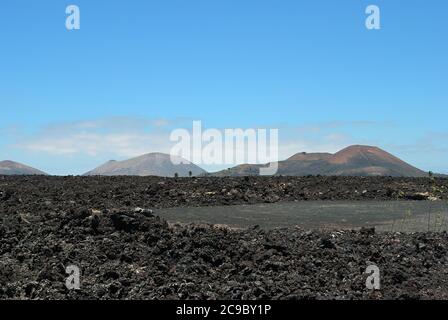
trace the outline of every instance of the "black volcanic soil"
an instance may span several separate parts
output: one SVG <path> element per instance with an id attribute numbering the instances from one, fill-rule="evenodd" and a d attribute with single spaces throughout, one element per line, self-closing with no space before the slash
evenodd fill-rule
<path id="1" fill-rule="evenodd" d="M 292 228 L 267 231 L 255 228 L 240 231 L 201 225 L 171 226 L 149 211 L 134 207 L 150 207 L 246 203 L 239 190 L 250 190 L 254 192 L 253 202 L 265 201 L 268 196 L 277 195 L 281 201 L 319 198 L 368 199 L 392 199 L 427 191 L 428 179 L 348 178 L 295 178 L 181 179 L 141 178 L 119 177 L 115 178 L 79 177 L 58 178 L 52 177 L 0 177 L 0 299 L 272 299 L 448 299 L 448 233 L 394 234 L 378 234 L 368 228 L 358 231 L 312 231 Z M 74 264 L 81 268 L 81 291 L 71 291 L 65 288 L 65 267 Z M 377 264 L 381 271 L 381 289 L 373 292 L 365 288 L 365 268 L 371 264 Z M 437 189 L 446 190 L 447 180 L 437 180 Z M 228 194 L 219 191 L 224 188 L 238 191 Z M 447 198 L 442 190 L 438 196 Z"/>

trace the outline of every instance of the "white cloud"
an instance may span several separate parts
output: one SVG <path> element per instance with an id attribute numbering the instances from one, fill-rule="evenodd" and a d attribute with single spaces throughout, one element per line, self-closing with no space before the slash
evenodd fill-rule
<path id="1" fill-rule="evenodd" d="M 109 119 L 52 124 L 44 128 L 34 137 L 23 137 L 16 143 L 16 147 L 34 152 L 46 153 L 51 155 L 64 156 L 68 156 L 81 155 L 95 157 L 105 154 L 121 158 L 132 157 L 153 151 L 164 152 L 169 151 L 168 145 L 169 133 L 159 129 L 161 126 L 160 120 L 152 120 L 128 118 L 107 118 Z M 169 125 L 169 121 L 164 121 L 163 126 Z"/>
<path id="2" fill-rule="evenodd" d="M 164 149 L 164 142 L 166 138 L 162 135 L 156 134 L 143 134 L 107 133 L 103 134 L 82 132 L 63 136 L 47 137 L 43 137 L 35 139 L 18 146 L 31 151 L 39 152 L 43 152 L 55 155 L 77 155 L 84 154 L 90 156 L 97 156 L 103 153 L 108 154 L 114 154 L 120 157 L 132 157 L 153 151 L 167 152 Z"/>

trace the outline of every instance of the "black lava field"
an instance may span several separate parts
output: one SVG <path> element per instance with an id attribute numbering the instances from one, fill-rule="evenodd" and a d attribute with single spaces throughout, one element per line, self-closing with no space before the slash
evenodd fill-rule
<path id="1" fill-rule="evenodd" d="M 438 199 L 448 199 L 448 179 L 430 179 L 331 177 L 214 178 L 98 177 L 0 177 L 0 299 L 448 299 L 448 236 L 446 232 L 434 232 L 407 234 L 393 233 L 377 233 L 374 229 L 321 231 L 290 228 L 267 230 L 256 227 L 240 230 L 210 225 L 170 225 L 157 215 L 158 208 L 246 204 L 266 202 L 318 200 L 373 200 L 424 199 L 429 190 Z M 81 289 L 69 290 L 65 285 L 67 265 L 77 265 L 81 272 Z M 381 271 L 381 289 L 372 291 L 366 288 L 366 267 L 373 264 Z"/>

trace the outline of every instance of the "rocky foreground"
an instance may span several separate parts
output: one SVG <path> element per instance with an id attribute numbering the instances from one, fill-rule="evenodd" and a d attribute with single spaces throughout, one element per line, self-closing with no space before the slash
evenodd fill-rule
<path id="1" fill-rule="evenodd" d="M 324 232 L 289 229 L 266 231 L 257 228 L 241 231 L 236 231 L 210 226 L 170 226 L 147 210 L 137 209 L 133 211 L 95 211 L 80 209 L 64 213 L 48 212 L 39 214 L 3 213 L 0 230 L 0 299 L 448 299 L 448 233 L 405 234 L 375 234 L 374 230 Z M 365 285 L 367 265 L 376 264 L 381 270 L 381 289 L 376 291 L 368 290 Z M 65 286 L 66 275 L 65 268 L 69 265 L 79 266 L 81 273 L 81 290 L 69 291 Z"/>
<path id="2" fill-rule="evenodd" d="M 208 179 L 204 180 L 144 178 L 110 178 L 0 177 L 0 299 L 448 299 L 448 233 L 397 234 L 378 234 L 370 229 L 355 231 L 314 231 L 292 228 L 267 231 L 255 227 L 247 230 L 230 230 L 222 227 L 197 225 L 183 226 L 169 225 L 150 210 L 137 208 L 192 204 L 197 205 L 246 201 L 238 195 L 246 190 L 255 195 L 252 201 L 262 201 L 267 194 L 275 194 L 281 199 L 324 196 L 337 182 L 342 184 L 338 190 L 329 191 L 328 195 L 354 197 L 360 200 L 372 196 L 385 197 L 389 194 L 405 195 L 425 191 L 427 180 L 368 179 L 346 180 L 341 178 L 329 179 L 326 185 L 316 183 L 310 178 L 288 180 L 284 178 L 263 179 Z M 381 271 L 381 289 L 374 292 L 366 288 L 366 267 L 374 263 Z M 79 266 L 81 273 L 81 289 L 72 291 L 66 288 L 66 269 L 70 265 Z M 222 188 L 241 190 L 236 193 L 219 192 Z M 447 181 L 441 180 L 438 187 L 442 191 Z M 207 196 L 202 193 L 216 192 Z"/>

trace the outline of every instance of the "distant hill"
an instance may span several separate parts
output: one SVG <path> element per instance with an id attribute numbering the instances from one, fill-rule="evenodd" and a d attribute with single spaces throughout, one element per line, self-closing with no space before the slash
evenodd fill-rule
<path id="1" fill-rule="evenodd" d="M 338 175 L 362 175 L 373 176 L 377 175 L 386 176 L 394 176 L 415 177 L 428 176 L 428 173 L 417 168 L 409 164 L 387 152 L 377 147 L 367 146 L 361 146 L 357 145 L 346 148 L 338 152 L 328 159 L 328 171 Z"/>
<path id="2" fill-rule="evenodd" d="M 383 176 L 406 177 L 420 177 L 427 176 L 428 173 L 416 168 L 387 152 L 377 147 L 371 146 L 354 145 L 346 148 L 334 154 L 326 153 L 299 153 L 294 155 L 286 160 L 279 162 L 278 175 L 293 176 L 318 175 L 353 176 Z M 225 170 L 210 174 L 216 176 L 235 176 L 256 175 L 260 174 L 258 169 L 267 165 L 258 165 L 244 164 Z"/>
<path id="3" fill-rule="evenodd" d="M 5 161 L 0 161 L 0 175 L 47 175 L 46 173 L 37 169 L 27 166 L 23 164 L 12 161 L 7 160 Z"/>
<path id="4" fill-rule="evenodd" d="M 181 158 L 177 158 L 180 164 L 173 164 L 170 155 L 161 153 L 150 153 L 132 159 L 121 161 L 116 161 L 112 160 L 84 174 L 90 176 L 94 175 L 113 176 L 127 175 L 136 176 L 156 176 L 173 177 L 177 172 L 179 177 L 188 177 L 190 170 L 193 176 L 197 176 L 205 173 L 205 170 L 186 160 Z"/>

